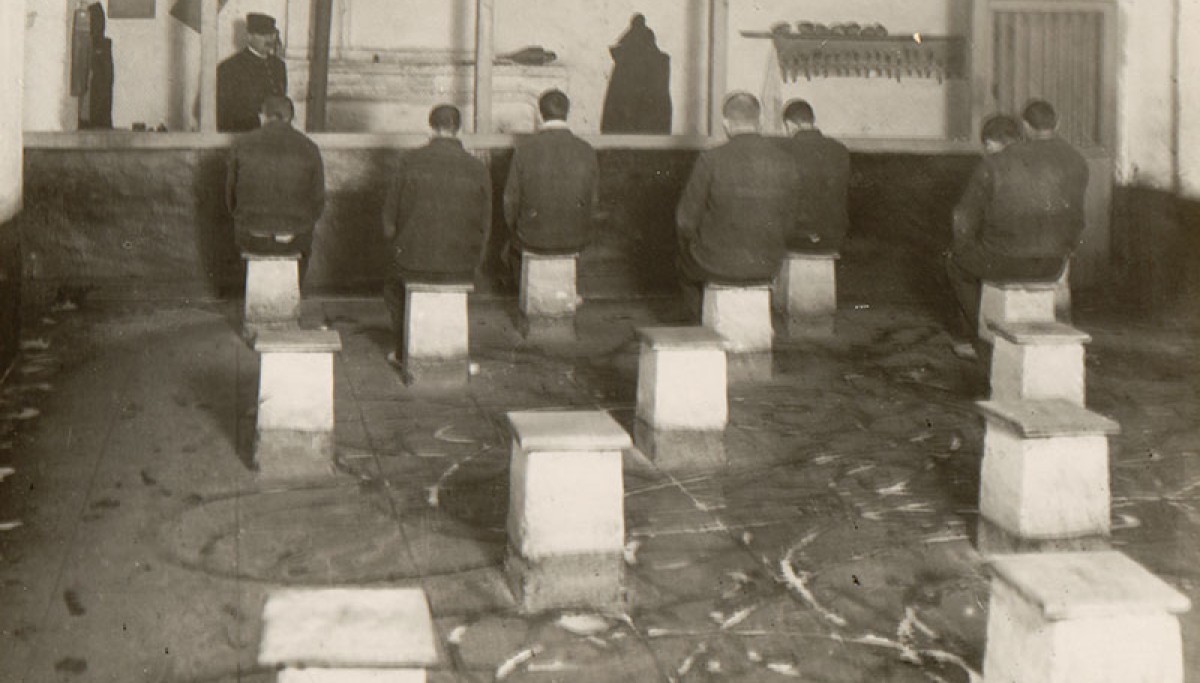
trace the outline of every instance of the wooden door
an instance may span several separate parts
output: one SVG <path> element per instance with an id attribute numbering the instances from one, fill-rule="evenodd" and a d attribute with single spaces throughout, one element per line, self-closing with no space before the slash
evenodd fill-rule
<path id="1" fill-rule="evenodd" d="M 986 116 L 999 112 L 1019 116 L 1028 100 L 1039 98 L 1052 103 L 1059 115 L 1059 134 L 1082 151 L 1089 163 L 1090 175 L 1086 200 L 1087 226 L 1072 266 L 1072 283 L 1081 287 L 1097 283 L 1108 273 L 1110 258 L 1110 235 L 1109 228 L 1115 143 L 1117 6 L 1115 0 L 978 0 L 973 50 L 976 91 L 974 119 L 976 132 Z"/>

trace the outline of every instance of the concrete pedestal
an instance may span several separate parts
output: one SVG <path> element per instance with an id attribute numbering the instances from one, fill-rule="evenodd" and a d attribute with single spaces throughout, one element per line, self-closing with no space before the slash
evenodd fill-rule
<path id="1" fill-rule="evenodd" d="M 1043 541 L 1049 540 L 1108 536 L 1110 532 L 1110 497 L 1107 435 L 1117 433 L 1119 427 L 1115 422 L 1067 401 L 980 402 L 979 406 L 986 422 L 981 478 L 980 511 L 982 517 L 1016 538 Z M 980 548 L 985 552 L 1000 552 L 999 548 Z"/>
<path id="2" fill-rule="evenodd" d="M 505 568 L 520 609 L 526 613 L 561 608 L 582 608 L 619 611 L 624 606 L 622 593 L 624 528 L 622 452 L 632 446 L 629 436 L 607 413 L 600 411 L 566 411 L 562 412 L 515 412 L 507 414 L 513 433 L 508 522 L 509 550 Z"/>
<path id="3" fill-rule="evenodd" d="M 773 300 L 775 309 L 781 313 L 786 321 L 789 336 L 827 335 L 832 333 L 837 306 L 836 299 L 836 262 L 840 256 L 835 252 L 815 253 L 792 252 L 783 260 L 775 285 Z"/>
<path id="4" fill-rule="evenodd" d="M 261 477 L 271 479 L 304 478 L 330 475 L 333 470 L 334 441 L 333 354 L 341 349 L 340 335 L 335 331 L 263 330 L 256 337 L 254 347 L 261 354 L 256 436 L 254 457 Z"/>
<path id="5" fill-rule="evenodd" d="M 766 353 L 772 350 L 773 334 L 770 299 L 771 291 L 769 285 L 730 286 L 717 284 L 705 285 L 702 314 L 702 324 L 726 339 L 726 349 L 733 353 Z"/>
<path id="6" fill-rule="evenodd" d="M 403 365 L 405 382 L 411 385 L 434 388 L 458 388 L 466 385 L 469 378 L 469 339 L 468 296 L 473 290 L 472 284 L 437 284 L 412 282 L 406 284 L 405 332 Z"/>
<path id="7" fill-rule="evenodd" d="M 558 255 L 541 255 L 528 252 L 522 252 L 519 298 L 522 332 L 526 337 L 574 339 L 574 318 L 578 305 L 577 282 L 577 264 L 578 254 Z"/>
<path id="8" fill-rule="evenodd" d="M 1085 385 L 1084 344 L 1090 341 L 1090 336 L 1068 325 L 1056 322 L 1010 323 L 993 324 L 992 329 L 995 334 L 991 359 L 991 399 L 997 401 L 1036 400 L 1062 399 L 1083 406 L 1085 402 Z"/>
<path id="9" fill-rule="evenodd" d="M 243 333 L 246 338 L 253 338 L 260 330 L 281 329 L 298 326 L 300 316 L 299 255 L 268 256 L 243 253 L 242 257 L 246 262 L 246 276 Z"/>
<path id="10" fill-rule="evenodd" d="M 276 590 L 269 594 L 263 613 L 263 630 L 258 664 L 269 667 L 283 667 L 278 676 L 279 683 L 425 683 L 427 667 L 437 664 L 438 654 L 432 618 L 425 594 L 421 589 L 296 589 Z"/>
<path id="11" fill-rule="evenodd" d="M 1176 615 L 1191 609 L 1188 599 L 1120 552 L 1100 552 L 1011 555 L 991 560 L 992 579 L 983 678 L 990 683 L 1183 683 L 1182 641 Z"/>
<path id="12" fill-rule="evenodd" d="M 1055 282 L 998 282 L 984 281 L 981 286 L 980 317 L 978 327 L 978 336 L 989 344 L 995 338 L 990 326 L 997 323 L 1016 322 L 1053 322 L 1055 318 Z"/>

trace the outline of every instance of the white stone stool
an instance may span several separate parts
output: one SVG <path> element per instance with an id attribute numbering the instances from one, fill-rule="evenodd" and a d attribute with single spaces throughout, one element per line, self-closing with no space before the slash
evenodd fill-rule
<path id="1" fill-rule="evenodd" d="M 771 290 L 768 284 L 738 286 L 709 283 L 704 288 L 702 315 L 702 325 L 725 338 L 727 350 L 734 353 L 766 353 L 772 350 L 773 333 L 770 298 Z"/>
<path id="2" fill-rule="evenodd" d="M 521 314 L 521 325 L 526 336 L 557 336 L 574 337 L 574 318 L 579 302 L 577 291 L 577 266 L 578 254 L 552 255 L 538 254 L 522 251 L 519 297 L 519 310 Z"/>
<path id="3" fill-rule="evenodd" d="M 809 332 L 826 334 L 832 332 L 833 322 L 837 310 L 836 293 L 836 261 L 840 258 L 837 252 L 810 253 L 804 252 L 790 252 L 783 261 L 775 283 L 773 299 L 775 309 L 783 314 L 788 323 L 789 334 L 800 334 Z"/>
<path id="4" fill-rule="evenodd" d="M 1190 609 L 1190 600 L 1121 552 L 1106 551 L 1008 555 L 993 559 L 983 679 L 991 683 L 1183 683 L 1183 650 L 1177 615 Z"/>
<path id="5" fill-rule="evenodd" d="M 267 478 L 296 478 L 328 475 L 333 472 L 334 434 L 333 357 L 341 348 L 340 335 L 335 331 L 297 330 L 262 330 L 255 339 L 254 349 L 261 354 L 255 454 L 260 476 Z"/>
<path id="6" fill-rule="evenodd" d="M 1067 400 L 1046 401 L 982 402 L 978 405 L 985 419 L 984 451 L 981 472 L 980 513 L 983 518 L 1016 539 L 1038 541 L 1109 536 L 1110 531 L 1110 492 L 1107 436 L 1119 432 L 1117 423 Z"/>
<path id="7" fill-rule="evenodd" d="M 301 301 L 299 283 L 299 265 L 300 255 L 260 255 L 243 253 L 242 257 L 246 262 L 246 273 L 243 333 L 247 338 L 253 338 L 260 330 L 291 327 L 298 327 Z"/>
<path id="8" fill-rule="evenodd" d="M 277 681 L 283 683 L 425 683 L 426 668 L 437 664 L 439 659 L 430 609 L 424 591 L 420 589 L 354 589 L 285 589 L 272 591 L 267 598 L 263 613 L 263 632 L 258 659 L 261 666 L 280 668 Z"/>
<path id="9" fill-rule="evenodd" d="M 1091 340 L 1089 335 L 1066 324 L 1055 322 L 996 323 L 992 327 L 994 336 L 990 378 L 992 401 L 1003 401 L 1063 399 L 1081 406 L 1085 404 L 1085 384 L 1084 345 Z"/>
<path id="10" fill-rule="evenodd" d="M 981 339 L 989 343 L 993 342 L 994 336 L 991 328 L 995 323 L 1010 322 L 1051 322 L 1055 320 L 1055 282 L 1002 282 L 982 281 L 981 286 L 981 294 L 978 327 L 978 334 Z"/>
<path id="11" fill-rule="evenodd" d="M 469 340 L 468 295 L 474 288 L 470 283 L 430 283 L 408 282 L 406 286 L 404 353 L 403 361 L 405 381 L 409 384 L 448 387 L 460 387 L 469 381 Z"/>
<path id="12" fill-rule="evenodd" d="M 632 446 L 629 435 L 604 411 L 564 411 L 556 412 L 508 412 L 513 437 L 510 473 L 510 498 L 507 524 L 509 543 L 506 571 L 521 610 L 526 613 L 559 608 L 621 609 L 623 602 L 622 592 L 624 529 L 622 452 Z"/>

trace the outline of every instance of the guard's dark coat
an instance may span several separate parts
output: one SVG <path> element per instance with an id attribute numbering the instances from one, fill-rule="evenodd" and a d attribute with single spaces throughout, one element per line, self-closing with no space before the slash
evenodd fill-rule
<path id="1" fill-rule="evenodd" d="M 225 132 L 237 132 L 253 130 L 259 127 L 258 113 L 265 98 L 272 95 L 285 96 L 287 92 L 287 77 L 285 63 L 276 56 L 260 57 L 247 48 L 222 62 L 218 68 L 217 117 L 218 130 Z"/>

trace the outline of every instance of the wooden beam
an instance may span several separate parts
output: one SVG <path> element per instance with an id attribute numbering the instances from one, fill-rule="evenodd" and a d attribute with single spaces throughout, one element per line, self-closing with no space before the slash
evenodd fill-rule
<path id="1" fill-rule="evenodd" d="M 494 0 L 476 0 L 476 28 L 474 102 L 474 133 L 490 133 L 492 129 L 492 68 L 494 57 Z"/>
<path id="2" fill-rule="evenodd" d="M 969 139 L 974 141 L 979 139 L 983 118 L 997 110 L 997 101 L 993 89 L 993 66 L 995 43 L 993 37 L 992 11 L 988 0 L 972 0 L 970 67 L 969 71 L 971 118 Z"/>
<path id="3" fill-rule="evenodd" d="M 312 13 L 313 34 L 311 44 L 309 86 L 306 119 L 306 131 L 325 131 L 327 121 L 327 100 L 333 0 L 313 0 Z"/>
<path id="4" fill-rule="evenodd" d="M 722 113 L 723 101 L 727 91 L 727 65 L 729 22 L 729 0 L 710 0 L 710 27 L 709 44 L 710 48 L 709 69 L 709 112 L 708 131 L 710 136 L 722 135 Z"/>
<path id="5" fill-rule="evenodd" d="M 217 85 L 218 37 L 218 0 L 201 0 L 201 55 L 200 66 L 201 70 L 199 99 L 200 103 L 200 131 L 205 132 L 215 132 L 217 128 L 217 105 L 216 101 Z"/>
<path id="6" fill-rule="evenodd" d="M 23 94 L 22 90 L 25 28 L 26 17 L 24 3 L 4 2 L 0 10 L 0 91 L 6 94 L 0 102 L 0 225 L 9 230 L 16 230 L 15 225 L 7 225 L 8 221 L 19 213 L 22 203 L 23 139 Z M 20 279 L 19 271 L 13 277 Z"/>

